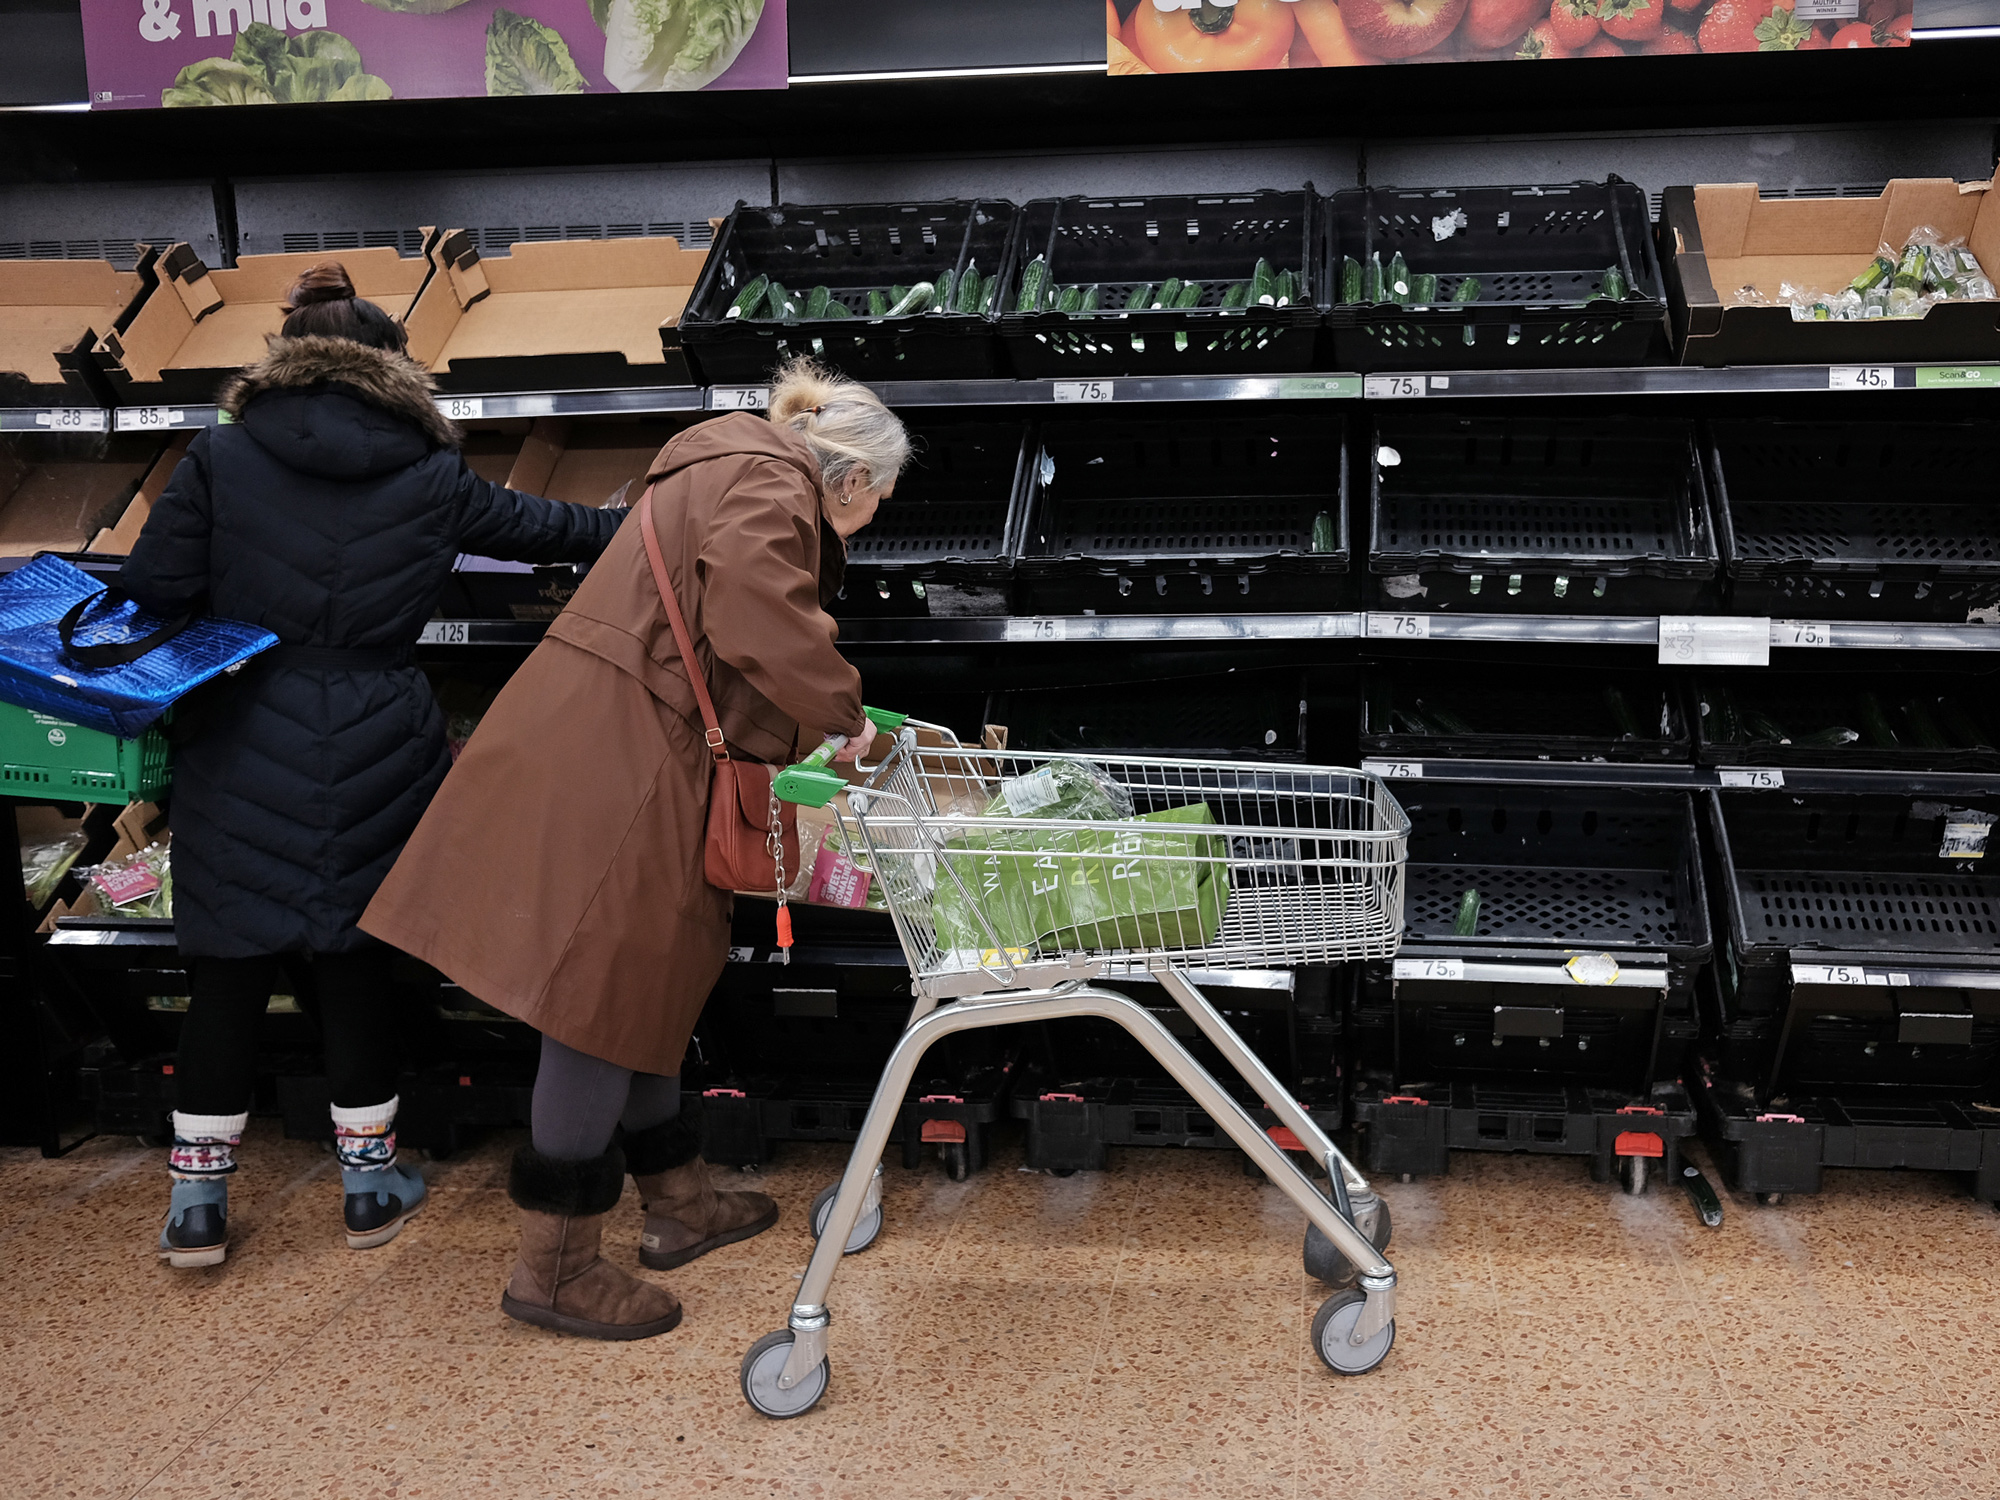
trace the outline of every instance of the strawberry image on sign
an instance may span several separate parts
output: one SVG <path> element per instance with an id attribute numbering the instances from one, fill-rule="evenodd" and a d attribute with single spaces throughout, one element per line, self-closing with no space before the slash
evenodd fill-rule
<path id="1" fill-rule="evenodd" d="M 1550 60 L 1570 57 L 1573 53 L 1557 38 L 1549 19 L 1534 24 L 1515 53 L 1515 57 L 1520 60 Z"/>
<path id="2" fill-rule="evenodd" d="M 1762 47 L 1756 28 L 1771 14 L 1774 0 L 1717 0 L 1701 23 L 1698 35 L 1699 48 L 1703 53 L 1759 51 Z"/>
<path id="3" fill-rule="evenodd" d="M 1598 11 L 1599 22 L 1604 34 L 1617 40 L 1628 42 L 1644 42 L 1660 34 L 1664 15 L 1661 0 L 1600 0 Z"/>
<path id="4" fill-rule="evenodd" d="M 1621 57 L 1627 55 L 1623 47 L 1613 39 L 1600 34 L 1588 45 L 1575 54 L 1580 57 L 1596 58 L 1603 57 Z"/>
<path id="5" fill-rule="evenodd" d="M 1903 47 L 1910 45 L 1911 16 L 1905 15 L 1871 23 L 1865 20 L 1847 24 L 1834 33 L 1829 46 L 1835 49 Z"/>
<path id="6" fill-rule="evenodd" d="M 1698 53 L 1699 48 L 1693 35 L 1685 31 L 1667 26 L 1655 37 L 1645 43 L 1640 51 L 1648 55 L 1686 55 Z"/>
<path id="7" fill-rule="evenodd" d="M 1600 26 L 1597 0 L 1553 0 L 1549 18 L 1550 31 L 1566 53 L 1573 54 L 1589 44 L 1599 33 Z"/>

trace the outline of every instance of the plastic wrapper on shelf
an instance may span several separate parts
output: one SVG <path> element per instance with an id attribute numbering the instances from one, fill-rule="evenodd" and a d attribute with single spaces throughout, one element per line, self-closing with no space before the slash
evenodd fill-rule
<path id="1" fill-rule="evenodd" d="M 21 857 L 23 881 L 29 905 L 38 910 L 50 900 L 58 887 L 86 846 L 87 836 L 79 829 L 51 838 L 44 838 L 21 844 Z"/>
<path id="2" fill-rule="evenodd" d="M 152 843 L 134 852 L 91 868 L 84 873 L 101 909 L 110 915 L 129 918 L 171 918 L 173 914 L 173 885 L 169 849 L 166 843 Z"/>
<path id="3" fill-rule="evenodd" d="M 1003 782 L 982 813 L 988 817 L 1054 819 L 1124 820 L 1134 816 L 1134 805 L 1129 791 L 1092 762 L 1079 758 L 1057 757 L 1033 771 Z"/>

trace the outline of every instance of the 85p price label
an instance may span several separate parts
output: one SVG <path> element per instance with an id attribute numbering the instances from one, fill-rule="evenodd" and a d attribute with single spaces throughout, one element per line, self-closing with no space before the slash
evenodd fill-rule
<path id="1" fill-rule="evenodd" d="M 449 420 L 456 422 L 479 420 L 484 417 L 484 399 L 480 397 L 445 397 L 439 399 L 438 404 L 443 415 Z"/>

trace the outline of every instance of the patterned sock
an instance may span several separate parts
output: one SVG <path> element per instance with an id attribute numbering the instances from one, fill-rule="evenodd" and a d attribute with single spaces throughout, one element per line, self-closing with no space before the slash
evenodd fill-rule
<path id="1" fill-rule="evenodd" d="M 400 1096 L 393 1096 L 386 1103 L 360 1108 L 331 1107 L 337 1157 L 343 1171 L 383 1171 L 395 1165 L 397 1151 L 394 1124 Z"/>
<path id="2" fill-rule="evenodd" d="M 231 1115 L 197 1115 L 175 1111 L 172 1115 L 174 1142 L 170 1155 L 170 1172 L 177 1181 L 218 1180 L 236 1171 L 234 1152 L 247 1126 L 248 1112 Z"/>

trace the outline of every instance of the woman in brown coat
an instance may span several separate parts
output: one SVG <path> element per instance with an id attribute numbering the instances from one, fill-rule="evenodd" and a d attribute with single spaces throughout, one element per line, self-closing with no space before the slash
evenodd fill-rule
<path id="1" fill-rule="evenodd" d="M 364 930 L 434 965 L 469 992 L 543 1032 L 529 1145 L 516 1152 L 509 1188 L 524 1217 L 521 1253 L 502 1306 L 514 1318 L 585 1336 L 624 1340 L 666 1332 L 681 1319 L 677 1298 L 598 1257 L 602 1223 L 632 1171 L 646 1207 L 641 1261 L 664 1270 L 766 1229 L 778 1213 L 769 1197 L 711 1187 L 694 1122 L 680 1107 L 678 1071 L 691 1032 L 726 959 L 731 898 L 702 877 L 711 766 L 699 707 L 634 523 L 623 527 L 541 644 L 498 696 L 361 922 Z M 866 752 L 874 730 L 862 713 L 858 672 L 835 650 L 836 628 L 821 606 L 839 589 L 845 538 L 867 524 L 910 456 L 902 424 L 866 389 L 800 362 L 774 385 L 768 419 L 736 413 L 702 423 L 670 441 L 650 466 L 648 495 L 665 563 L 731 750 L 754 761 L 785 763 L 802 741 L 846 734 L 845 760 Z"/>

